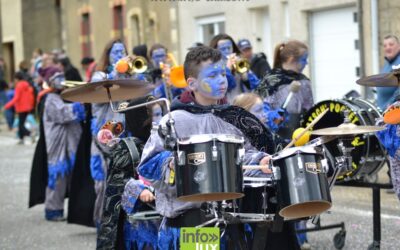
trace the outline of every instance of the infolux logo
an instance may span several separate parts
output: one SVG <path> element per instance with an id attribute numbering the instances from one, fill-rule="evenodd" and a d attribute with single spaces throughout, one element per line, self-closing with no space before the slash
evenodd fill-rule
<path id="1" fill-rule="evenodd" d="M 185 250 L 220 250 L 220 233 L 219 228 L 213 227 L 196 228 L 192 227 L 185 227 L 181 228 L 180 235 L 180 249 Z"/>

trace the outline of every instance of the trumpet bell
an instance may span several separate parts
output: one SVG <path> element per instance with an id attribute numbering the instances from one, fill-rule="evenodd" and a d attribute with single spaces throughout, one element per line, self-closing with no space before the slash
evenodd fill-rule
<path id="1" fill-rule="evenodd" d="M 143 73 L 148 69 L 148 65 L 147 61 L 144 57 L 138 56 L 134 58 L 132 62 L 125 60 L 119 60 L 116 65 L 115 68 L 118 73 L 123 74 L 138 74 Z"/>
<path id="2" fill-rule="evenodd" d="M 235 68 L 238 73 L 242 74 L 248 72 L 250 69 L 250 64 L 247 59 L 240 58 L 242 59 L 237 60 L 235 64 Z"/>
<path id="3" fill-rule="evenodd" d="M 143 73 L 148 70 L 148 65 L 147 61 L 144 57 L 138 56 L 133 60 L 132 64 L 133 72 L 138 74 Z"/>

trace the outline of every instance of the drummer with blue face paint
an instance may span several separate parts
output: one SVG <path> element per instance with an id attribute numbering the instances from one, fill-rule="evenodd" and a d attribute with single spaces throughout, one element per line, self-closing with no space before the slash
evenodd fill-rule
<path id="1" fill-rule="evenodd" d="M 239 72 L 235 65 L 239 59 L 240 51 L 234 41 L 231 37 L 225 34 L 219 34 L 212 39 L 210 43 L 210 47 L 214 48 L 219 50 L 222 55 L 222 59 L 226 66 L 226 75 L 228 82 L 228 87 L 227 98 L 230 103 L 239 93 L 249 92 L 254 89 L 258 86 L 259 79 L 257 77 L 249 68 L 247 72 L 241 73 Z"/>
<path id="2" fill-rule="evenodd" d="M 186 138 L 195 135 L 216 135 L 227 134 L 245 138 L 245 151 L 243 164 L 254 164 L 267 165 L 270 158 L 267 153 L 257 150 L 253 145 L 259 136 L 249 139 L 252 135 L 246 131 L 253 126 L 258 128 L 262 131 L 265 127 L 253 116 L 249 116 L 247 112 L 242 109 L 226 105 L 226 92 L 228 88 L 228 82 L 226 76 L 226 65 L 219 50 L 202 46 L 191 49 L 186 56 L 184 66 L 185 76 L 189 90 L 173 101 L 171 107 L 171 115 L 174 121 L 177 138 Z M 198 202 L 182 202 L 177 199 L 177 186 L 174 175 L 175 171 L 174 153 L 165 148 L 163 139 L 158 131 L 153 131 L 144 148 L 141 161 L 138 168 L 139 174 L 151 182 L 156 191 L 156 209 L 164 218 L 160 228 L 158 249 L 179 249 L 179 235 L 181 227 L 192 227 L 203 223 L 202 218 L 203 212 L 200 208 L 202 204 Z M 170 116 L 166 115 L 160 120 L 160 126 L 165 126 Z M 244 240 L 240 237 L 236 237 L 233 244 L 242 244 Z M 225 240 L 221 240 L 221 249 L 225 249 Z M 270 173 L 270 169 L 264 167 L 263 171 Z M 239 118 L 243 115 L 246 119 Z M 247 120 L 253 125 L 247 124 Z"/>
<path id="3" fill-rule="evenodd" d="M 267 103 L 271 109 L 270 112 L 277 111 L 276 114 L 285 112 L 279 112 L 279 111 L 289 94 L 292 88 L 291 84 L 297 83 L 300 87 L 297 92 L 293 93 L 292 97 L 286 108 L 287 112 L 283 118 L 285 122 L 280 124 L 281 125 L 277 133 L 285 139 L 291 139 L 292 133 L 298 126 L 301 114 L 310 109 L 314 104 L 312 89 L 310 80 L 303 72 L 308 63 L 308 58 L 309 54 L 307 45 L 302 42 L 295 40 L 281 43 L 276 46 L 274 53 L 274 62 L 272 71 L 265 75 L 260 84 L 256 89 L 255 92 L 263 98 L 263 101 Z"/>

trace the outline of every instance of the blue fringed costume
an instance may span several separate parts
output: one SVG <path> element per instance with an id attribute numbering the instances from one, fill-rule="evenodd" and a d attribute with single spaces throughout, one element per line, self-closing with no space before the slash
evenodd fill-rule
<path id="1" fill-rule="evenodd" d="M 80 123 L 84 118 L 84 107 L 79 103 L 65 103 L 57 93 L 49 93 L 44 104 L 43 123 L 46 142 L 48 169 L 48 184 L 46 189 L 45 208 L 45 215 L 46 219 L 51 220 L 58 217 L 63 217 L 64 199 L 67 189 L 69 177 L 75 162 L 75 158 L 78 145 L 82 130 Z"/>

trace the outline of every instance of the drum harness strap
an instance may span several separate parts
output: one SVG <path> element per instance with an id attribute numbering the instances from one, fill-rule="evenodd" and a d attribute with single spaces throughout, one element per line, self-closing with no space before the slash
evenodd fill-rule
<path id="1" fill-rule="evenodd" d="M 136 166 L 140 161 L 140 155 L 136 145 L 136 143 L 141 143 L 137 141 L 139 140 L 139 139 L 132 137 L 126 137 L 128 138 L 123 138 L 122 140 L 126 145 L 128 149 L 129 150 L 133 165 Z"/>

